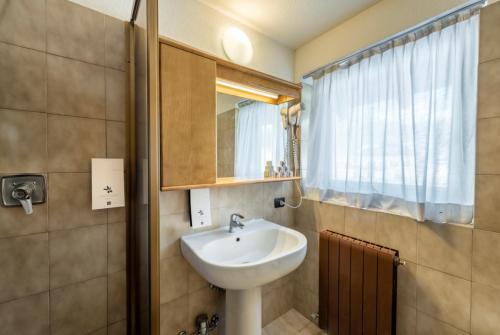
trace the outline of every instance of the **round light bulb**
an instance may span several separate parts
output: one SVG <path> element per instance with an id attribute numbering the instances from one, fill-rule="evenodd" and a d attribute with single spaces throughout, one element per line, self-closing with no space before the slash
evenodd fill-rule
<path id="1" fill-rule="evenodd" d="M 242 64 L 246 64 L 250 62 L 253 56 L 253 47 L 251 42 L 247 35 L 243 31 L 239 29 L 234 27 L 229 27 L 224 33 L 222 43 L 224 51 L 227 57 L 234 62 Z"/>

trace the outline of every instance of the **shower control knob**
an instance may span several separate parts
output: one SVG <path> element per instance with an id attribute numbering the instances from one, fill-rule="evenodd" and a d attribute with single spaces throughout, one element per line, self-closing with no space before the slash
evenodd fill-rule
<path id="1" fill-rule="evenodd" d="M 0 205 L 4 207 L 15 207 L 22 206 L 22 207 L 27 215 L 31 215 L 33 212 L 33 205 L 41 204 L 45 202 L 46 196 L 45 178 L 44 175 L 38 175 L 23 174 L 19 175 L 9 175 L 0 177 Z"/>
<path id="2" fill-rule="evenodd" d="M 27 215 L 31 215 L 33 213 L 31 197 L 33 192 L 35 189 L 36 183 L 34 182 L 21 183 L 23 184 L 16 185 L 12 192 L 12 198 L 18 200 L 21 204 Z"/>

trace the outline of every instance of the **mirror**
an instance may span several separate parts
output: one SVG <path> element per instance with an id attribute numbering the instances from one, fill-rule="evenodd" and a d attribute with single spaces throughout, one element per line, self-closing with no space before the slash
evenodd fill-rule
<path id="1" fill-rule="evenodd" d="M 246 179 L 260 179 L 268 177 L 294 177 L 294 164 L 292 140 L 292 128 L 298 127 L 289 127 L 288 114 L 288 103 L 276 105 L 224 93 L 217 92 L 217 178 L 225 178 L 232 177 Z"/>

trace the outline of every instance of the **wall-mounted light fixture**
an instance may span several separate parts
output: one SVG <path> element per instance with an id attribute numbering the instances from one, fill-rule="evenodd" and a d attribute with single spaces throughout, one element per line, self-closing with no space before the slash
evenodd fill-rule
<path id="1" fill-rule="evenodd" d="M 241 97 L 273 104 L 277 104 L 280 96 L 277 94 L 247 86 L 241 84 L 228 81 L 223 79 L 217 78 L 216 81 L 216 88 L 217 92 Z"/>
<path id="2" fill-rule="evenodd" d="M 223 49 L 226 55 L 231 61 L 242 64 L 246 64 L 250 62 L 253 56 L 253 47 L 251 42 L 248 36 L 241 29 L 234 27 L 230 27 L 225 31 L 223 36 L 222 43 Z"/>

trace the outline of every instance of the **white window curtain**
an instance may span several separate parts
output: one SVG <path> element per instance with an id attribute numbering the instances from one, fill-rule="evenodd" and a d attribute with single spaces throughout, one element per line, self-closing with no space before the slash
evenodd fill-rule
<path id="1" fill-rule="evenodd" d="M 471 223 L 473 216 L 475 159 L 476 100 L 478 56 L 478 13 L 471 14 L 443 27 L 434 25 L 429 32 L 413 33 L 401 41 L 352 63 L 326 72 L 314 80 L 308 134 L 307 171 L 304 185 L 308 197 L 337 202 L 362 208 L 374 208 L 412 217 L 420 221 Z"/>
<path id="2" fill-rule="evenodd" d="M 238 105 L 236 116 L 235 147 L 235 177 L 260 178 L 264 177 L 264 172 L 266 161 L 273 161 L 273 166 L 277 167 L 280 160 L 284 160 L 285 152 L 285 148 L 286 132 L 283 127 L 280 114 L 280 105 L 273 105 L 260 102 L 245 102 Z"/>

